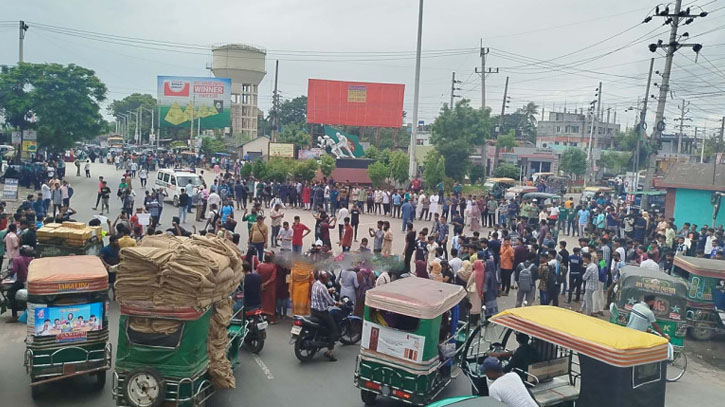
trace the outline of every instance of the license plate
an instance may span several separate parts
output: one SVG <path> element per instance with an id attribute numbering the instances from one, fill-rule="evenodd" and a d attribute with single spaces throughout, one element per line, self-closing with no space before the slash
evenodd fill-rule
<path id="1" fill-rule="evenodd" d="M 265 321 L 257 324 L 257 329 L 260 330 L 265 330 L 267 327 L 268 326 L 268 322 Z"/>
<path id="2" fill-rule="evenodd" d="M 291 332 L 292 335 L 299 335 L 301 331 L 302 327 L 298 326 L 293 326 L 290 332 Z"/>

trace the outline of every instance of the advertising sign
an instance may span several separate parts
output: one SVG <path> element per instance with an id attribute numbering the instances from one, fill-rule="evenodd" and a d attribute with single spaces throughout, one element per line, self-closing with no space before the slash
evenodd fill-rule
<path id="1" fill-rule="evenodd" d="M 298 150 L 298 159 L 302 160 L 309 159 L 318 159 L 326 152 L 321 148 L 312 148 L 310 149 Z"/>
<path id="2" fill-rule="evenodd" d="M 205 129 L 216 128 L 224 128 L 231 125 L 230 115 L 231 93 L 231 79 L 226 78 L 158 76 L 157 88 L 158 92 L 158 102 L 160 109 L 160 127 L 187 127 L 191 125 L 190 121 L 201 119 L 201 128 Z"/>
<path id="3" fill-rule="evenodd" d="M 308 86 L 307 123 L 376 127 L 402 127 L 403 102 L 405 86 L 401 84 L 335 81 L 329 80 L 309 79 Z"/>
<path id="4" fill-rule="evenodd" d="M 423 354 L 423 350 L 425 343 L 425 337 L 396 330 L 364 320 L 362 336 L 361 347 L 367 349 L 380 353 L 417 363 L 422 363 Z"/>
<path id="5" fill-rule="evenodd" d="M 37 132 L 34 130 L 27 130 L 23 131 L 23 140 L 37 140 Z"/>
<path id="6" fill-rule="evenodd" d="M 323 129 L 325 134 L 337 144 L 339 145 L 339 141 L 338 134 L 344 135 L 347 140 L 347 149 L 342 151 L 350 151 L 355 158 L 360 158 L 364 156 L 364 150 L 362 146 L 359 141 L 359 137 L 355 135 L 349 134 L 330 126 L 324 126 Z M 328 151 L 326 152 L 333 153 L 332 151 Z M 329 146 L 326 150 L 330 150 Z M 320 143 L 318 139 L 318 144 Z"/>
<path id="7" fill-rule="evenodd" d="M 3 192 L 3 199 L 17 200 L 18 196 L 18 180 L 11 178 L 6 178 L 5 180 Z"/>
<path id="8" fill-rule="evenodd" d="M 291 143 L 269 143 L 269 157 L 277 157 L 294 158 L 295 145 Z"/>
<path id="9" fill-rule="evenodd" d="M 22 145 L 22 152 L 26 152 L 35 153 L 37 150 L 37 142 L 33 140 L 23 140 Z"/>
<path id="10" fill-rule="evenodd" d="M 56 336 L 56 342 L 68 342 L 85 341 L 88 331 L 100 331 L 102 327 L 104 305 L 101 301 L 96 303 L 73 305 L 58 307 L 40 307 L 34 309 L 34 328 L 35 336 Z"/>
<path id="11" fill-rule="evenodd" d="M 21 132 L 17 131 L 11 133 L 11 143 L 14 144 L 20 144 L 21 142 Z"/>
<path id="12" fill-rule="evenodd" d="M 636 192 L 638 188 L 639 176 L 638 172 L 633 172 L 629 171 L 631 172 L 626 172 L 624 180 L 624 186 L 627 193 L 632 193 Z"/>

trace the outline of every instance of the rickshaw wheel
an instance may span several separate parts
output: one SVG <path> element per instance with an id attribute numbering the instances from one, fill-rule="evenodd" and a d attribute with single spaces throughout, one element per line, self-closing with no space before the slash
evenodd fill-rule
<path id="1" fill-rule="evenodd" d="M 96 382 L 94 386 L 96 390 L 102 390 L 105 386 L 106 381 L 107 377 L 107 372 L 108 371 L 104 370 L 103 371 L 97 372 L 93 374 L 96 378 Z"/>
<path id="2" fill-rule="evenodd" d="M 361 321 L 353 320 L 349 320 L 341 327 L 340 342 L 345 345 L 352 345 L 360 341 L 362 333 Z"/>
<path id="3" fill-rule="evenodd" d="M 361 390 L 361 398 L 364 404 L 367 405 L 374 405 L 376 402 L 377 395 L 376 393 L 365 390 Z"/>
<path id="4" fill-rule="evenodd" d="M 161 405 L 165 398 L 166 385 L 160 372 L 152 368 L 140 368 L 132 371 L 127 375 L 127 379 L 124 384 L 123 393 L 126 402 L 132 407 L 157 407 Z"/>
<path id="5" fill-rule="evenodd" d="M 306 339 L 300 336 L 295 342 L 294 349 L 295 356 L 301 361 L 308 361 L 312 359 L 317 352 L 317 348 L 308 349 L 303 347 L 303 343 Z"/>
<path id="6" fill-rule="evenodd" d="M 673 355 L 673 359 L 667 363 L 667 375 L 666 380 L 669 382 L 674 382 L 680 379 L 684 374 L 686 370 L 687 366 L 687 359 L 686 354 L 682 350 L 675 348 Z"/>

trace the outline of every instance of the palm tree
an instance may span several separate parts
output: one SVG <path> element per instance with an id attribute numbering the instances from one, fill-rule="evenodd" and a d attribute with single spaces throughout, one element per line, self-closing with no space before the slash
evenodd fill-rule
<path id="1" fill-rule="evenodd" d="M 533 102 L 529 102 L 517 111 L 522 115 L 520 124 L 519 122 L 519 128 L 528 136 L 526 137 L 532 141 L 535 141 L 537 118 L 539 106 Z"/>

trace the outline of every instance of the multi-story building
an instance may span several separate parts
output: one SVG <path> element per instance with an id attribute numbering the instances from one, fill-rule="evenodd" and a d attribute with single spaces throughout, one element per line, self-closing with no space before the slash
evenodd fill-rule
<path id="1" fill-rule="evenodd" d="M 589 143 L 589 138 L 592 124 L 590 116 L 581 113 L 549 112 L 548 120 L 542 120 L 538 122 L 537 129 L 536 148 L 549 148 L 553 150 L 562 150 L 572 146 L 587 150 Z M 621 125 L 603 120 L 594 120 L 594 132 L 592 136 L 593 148 L 607 149 L 614 145 L 615 136 Z"/>

